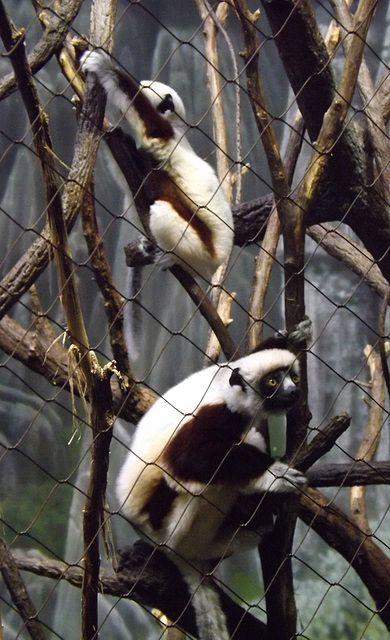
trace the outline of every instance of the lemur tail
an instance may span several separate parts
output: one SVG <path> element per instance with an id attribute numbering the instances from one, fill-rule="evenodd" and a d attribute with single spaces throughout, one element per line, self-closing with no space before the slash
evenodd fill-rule
<path id="1" fill-rule="evenodd" d="M 199 634 L 199 640 L 230 640 L 230 634 L 228 630 L 226 617 L 222 609 L 219 595 L 213 584 L 212 579 L 204 575 L 207 571 L 201 573 L 190 567 L 186 563 L 186 566 L 181 565 L 181 570 L 190 592 L 191 598 L 191 602 L 195 610 L 196 618 L 196 622 Z"/>

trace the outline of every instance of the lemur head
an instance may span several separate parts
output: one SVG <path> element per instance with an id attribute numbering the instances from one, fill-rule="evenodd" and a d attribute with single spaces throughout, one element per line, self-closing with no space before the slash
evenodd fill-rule
<path id="1" fill-rule="evenodd" d="M 261 414 L 265 417 L 270 414 L 287 412 L 299 399 L 299 368 L 296 355 L 288 349 L 266 349 L 250 355 L 230 365 L 229 390 L 227 400 L 227 404 L 232 411 L 251 415 Z"/>
<path id="2" fill-rule="evenodd" d="M 143 80 L 141 82 L 142 90 L 145 94 L 153 106 L 165 117 L 170 120 L 174 119 L 184 120 L 186 115 L 184 105 L 180 97 L 175 90 L 168 86 L 157 81 Z"/>

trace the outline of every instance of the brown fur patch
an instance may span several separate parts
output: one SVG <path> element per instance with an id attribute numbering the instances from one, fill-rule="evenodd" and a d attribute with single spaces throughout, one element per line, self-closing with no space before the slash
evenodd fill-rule
<path id="1" fill-rule="evenodd" d="M 140 89 L 140 85 L 133 80 L 130 76 L 118 70 L 117 74 L 120 89 L 133 101 L 133 105 L 145 125 L 146 136 L 149 138 L 156 138 L 168 140 L 174 137 L 174 131 L 172 126 L 169 121 L 160 114 L 145 95 Z"/>
<path id="2" fill-rule="evenodd" d="M 165 201 L 169 203 L 182 219 L 184 219 L 188 224 L 196 233 L 210 256 L 214 257 L 216 254 L 211 230 L 203 220 L 197 215 L 196 211 L 191 210 L 183 201 L 180 197 L 171 195 L 172 196 L 167 195 L 165 196 L 159 196 L 159 200 Z"/>
<path id="3" fill-rule="evenodd" d="M 249 425 L 249 420 L 238 414 L 233 413 L 223 404 L 202 406 L 198 412 L 181 426 L 164 451 L 162 458 L 164 463 L 171 474 L 178 480 L 206 483 L 237 484 L 245 484 L 255 478 L 260 477 L 271 463 L 269 456 L 253 446 L 242 441 L 242 437 L 246 432 Z"/>
<path id="4" fill-rule="evenodd" d="M 148 515 L 151 526 L 156 530 L 160 529 L 164 519 L 170 511 L 174 500 L 177 495 L 177 492 L 170 488 L 163 478 L 157 485 L 150 498 L 145 504 L 142 509 L 142 513 Z"/>
<path id="5" fill-rule="evenodd" d="M 151 170 L 148 181 L 155 193 L 155 199 L 163 200 L 170 203 L 179 216 L 187 222 L 189 226 L 195 231 L 211 258 L 216 256 L 212 232 L 205 222 L 197 215 L 197 204 L 190 201 L 174 182 L 167 172 L 156 167 Z M 154 138 L 168 141 L 174 137 L 174 131 L 170 122 L 162 116 L 140 89 L 139 85 L 128 75 L 118 70 L 117 75 L 120 88 L 133 101 L 133 105 L 144 124 L 146 136 L 150 138 Z"/>

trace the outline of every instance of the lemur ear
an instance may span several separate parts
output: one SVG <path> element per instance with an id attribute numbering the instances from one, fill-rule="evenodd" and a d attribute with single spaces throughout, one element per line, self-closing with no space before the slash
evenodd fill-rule
<path id="1" fill-rule="evenodd" d="M 229 381 L 230 386 L 240 386 L 243 391 L 246 392 L 246 385 L 239 368 L 235 368 L 232 372 Z"/>

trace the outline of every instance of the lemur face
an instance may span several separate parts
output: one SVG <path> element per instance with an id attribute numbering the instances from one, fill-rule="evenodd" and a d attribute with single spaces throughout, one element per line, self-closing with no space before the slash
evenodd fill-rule
<path id="1" fill-rule="evenodd" d="M 258 416 L 262 414 L 279 413 L 287 411 L 295 404 L 299 397 L 299 366 L 295 355 L 288 350 L 276 349 L 268 349 L 256 352 L 237 362 L 238 366 L 232 370 L 229 381 L 232 394 L 227 394 L 227 400 L 230 410 Z"/>
<path id="2" fill-rule="evenodd" d="M 300 395 L 299 382 L 299 374 L 295 371 L 284 368 L 280 368 L 265 375 L 260 381 L 259 390 L 261 395 L 264 400 L 264 409 L 271 412 L 285 411 L 291 408 L 297 401 Z"/>

